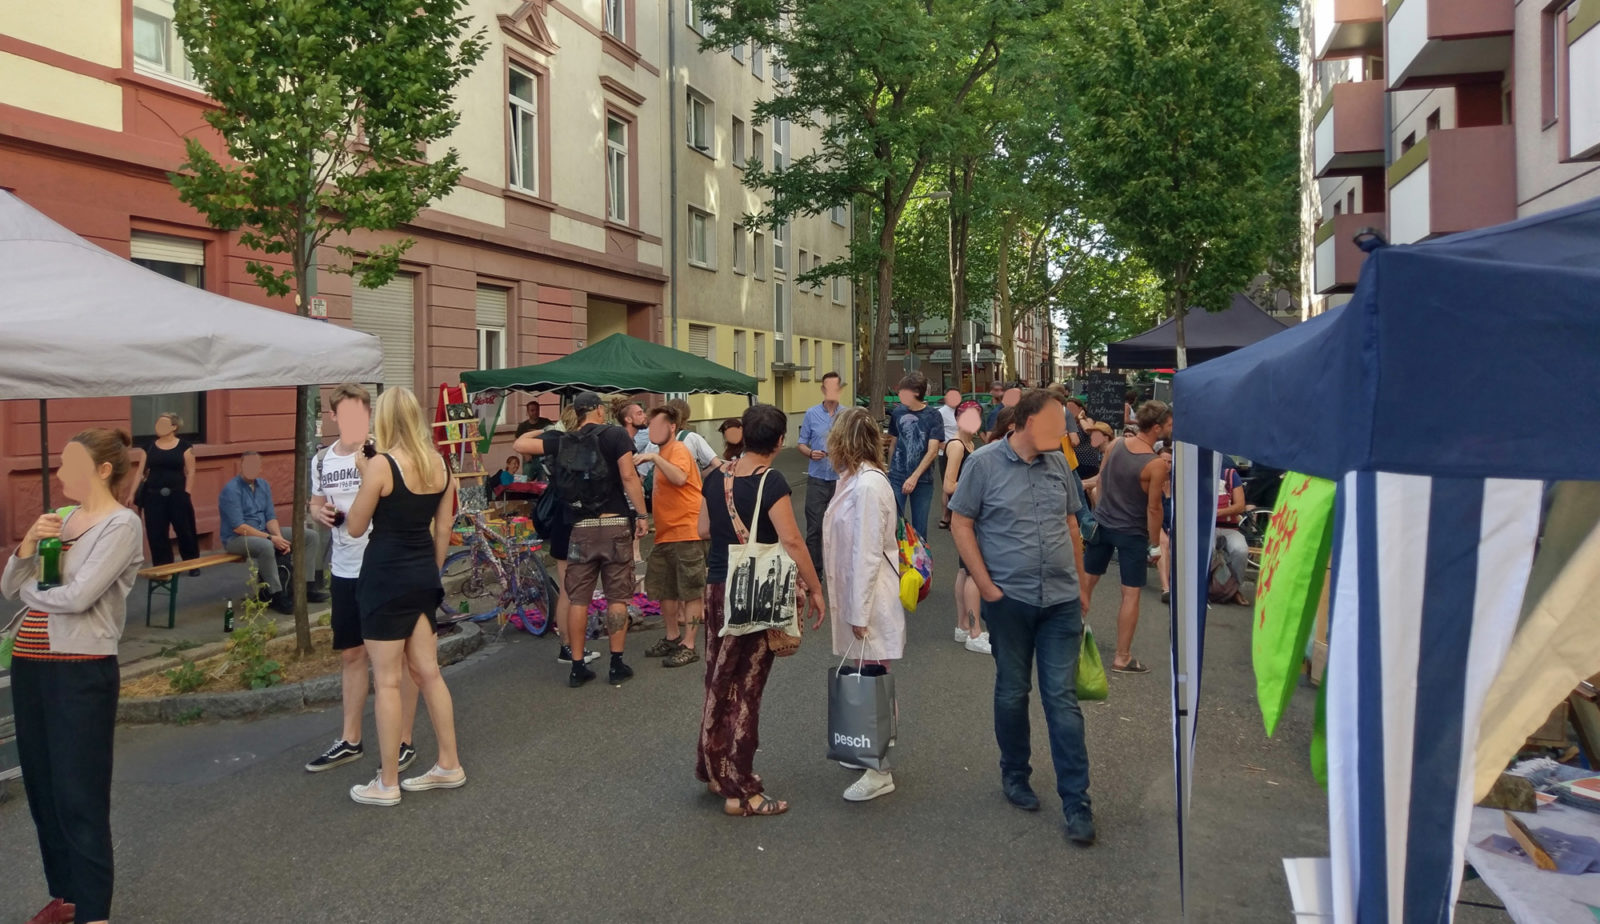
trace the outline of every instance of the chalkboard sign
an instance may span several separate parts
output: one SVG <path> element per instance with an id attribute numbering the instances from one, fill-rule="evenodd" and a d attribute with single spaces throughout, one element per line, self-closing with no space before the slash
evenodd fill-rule
<path id="1" fill-rule="evenodd" d="M 1129 387 L 1125 376 L 1111 373 L 1090 373 L 1085 388 L 1087 403 L 1086 411 L 1093 421 L 1110 423 L 1115 433 L 1120 434 L 1123 423 L 1123 413 L 1124 397 Z"/>

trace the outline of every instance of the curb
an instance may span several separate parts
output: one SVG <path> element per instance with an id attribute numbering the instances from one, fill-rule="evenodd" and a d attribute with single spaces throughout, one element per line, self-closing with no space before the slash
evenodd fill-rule
<path id="1" fill-rule="evenodd" d="M 185 661 L 199 661 L 225 653 L 227 643 L 226 639 L 186 649 L 178 656 L 163 658 L 156 655 L 151 655 L 132 661 L 120 664 L 121 678 L 123 682 L 175 668 Z M 293 617 L 278 621 L 278 636 L 292 635 L 296 629 Z M 318 628 L 320 617 L 330 614 L 331 610 L 323 609 L 309 613 L 312 629 Z"/>
<path id="2" fill-rule="evenodd" d="M 341 674 L 335 673 L 295 683 L 256 690 L 186 694 L 158 697 L 121 698 L 118 704 L 117 723 L 122 724 L 186 724 L 195 720 L 240 719 L 338 703 L 341 698 Z M 460 661 L 484 647 L 486 640 L 478 625 L 469 622 L 461 624 L 459 631 L 439 641 L 438 654 L 441 667 Z"/>

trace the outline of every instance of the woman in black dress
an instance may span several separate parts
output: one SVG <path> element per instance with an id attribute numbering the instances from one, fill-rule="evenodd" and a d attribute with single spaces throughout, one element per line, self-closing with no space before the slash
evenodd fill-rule
<path id="1" fill-rule="evenodd" d="M 451 481 L 442 458 L 430 443 L 419 403 L 411 391 L 400 386 L 382 392 L 374 413 L 377 454 L 361 458 L 362 484 L 345 522 L 350 535 L 360 537 L 371 526 L 374 532 L 365 552 L 357 592 L 363 639 L 375 678 L 375 711 L 381 758 L 381 773 L 372 783 L 352 787 L 351 798 L 366 805 L 398 805 L 402 789 L 410 792 L 459 787 L 467 781 L 457 755 L 452 700 L 438 666 L 434 615 L 444 596 L 439 576 L 453 526 Z M 403 781 L 398 780 L 401 715 L 400 676 L 409 669 L 426 703 L 438 744 L 438 760 L 429 772 Z"/>
<path id="2" fill-rule="evenodd" d="M 192 444 L 177 435 L 182 423 L 177 413 L 167 412 L 157 417 L 154 426 L 156 437 L 142 447 L 144 455 L 144 476 L 135 496 L 137 504 L 144 510 L 144 523 L 153 565 L 159 566 L 173 563 L 173 554 L 169 531 L 175 533 L 182 558 L 187 561 L 199 557 L 196 521 L 191 495 L 195 470 L 195 457 Z"/>

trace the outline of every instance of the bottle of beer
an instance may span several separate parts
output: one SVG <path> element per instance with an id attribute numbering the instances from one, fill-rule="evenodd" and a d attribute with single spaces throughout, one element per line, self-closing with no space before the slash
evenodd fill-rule
<path id="1" fill-rule="evenodd" d="M 60 558 L 62 551 L 62 542 L 57 536 L 41 539 L 37 544 L 37 552 L 40 558 L 37 588 L 42 591 L 61 586 Z"/>
<path id="2" fill-rule="evenodd" d="M 224 616 L 224 633 L 230 633 L 234 631 L 235 623 L 234 609 L 230 598 L 226 604 Z"/>

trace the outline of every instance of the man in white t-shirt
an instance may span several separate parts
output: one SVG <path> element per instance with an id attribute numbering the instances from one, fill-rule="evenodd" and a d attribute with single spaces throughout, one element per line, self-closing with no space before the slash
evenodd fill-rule
<path id="1" fill-rule="evenodd" d="M 307 771 L 320 772 L 363 757 L 362 720 L 368 689 L 368 661 L 364 645 L 356 590 L 368 536 L 352 537 L 343 523 L 360 488 L 361 476 L 355 460 L 365 451 L 371 416 L 371 397 L 360 384 L 346 383 L 335 388 L 328 399 L 340 435 L 337 441 L 315 454 L 311 464 L 310 515 L 331 531 L 331 610 L 332 646 L 342 657 L 343 728 L 340 739 L 305 766 Z M 403 736 L 399 759 L 402 770 L 416 757 L 412 743 L 418 693 L 408 671 L 401 672 Z"/>

